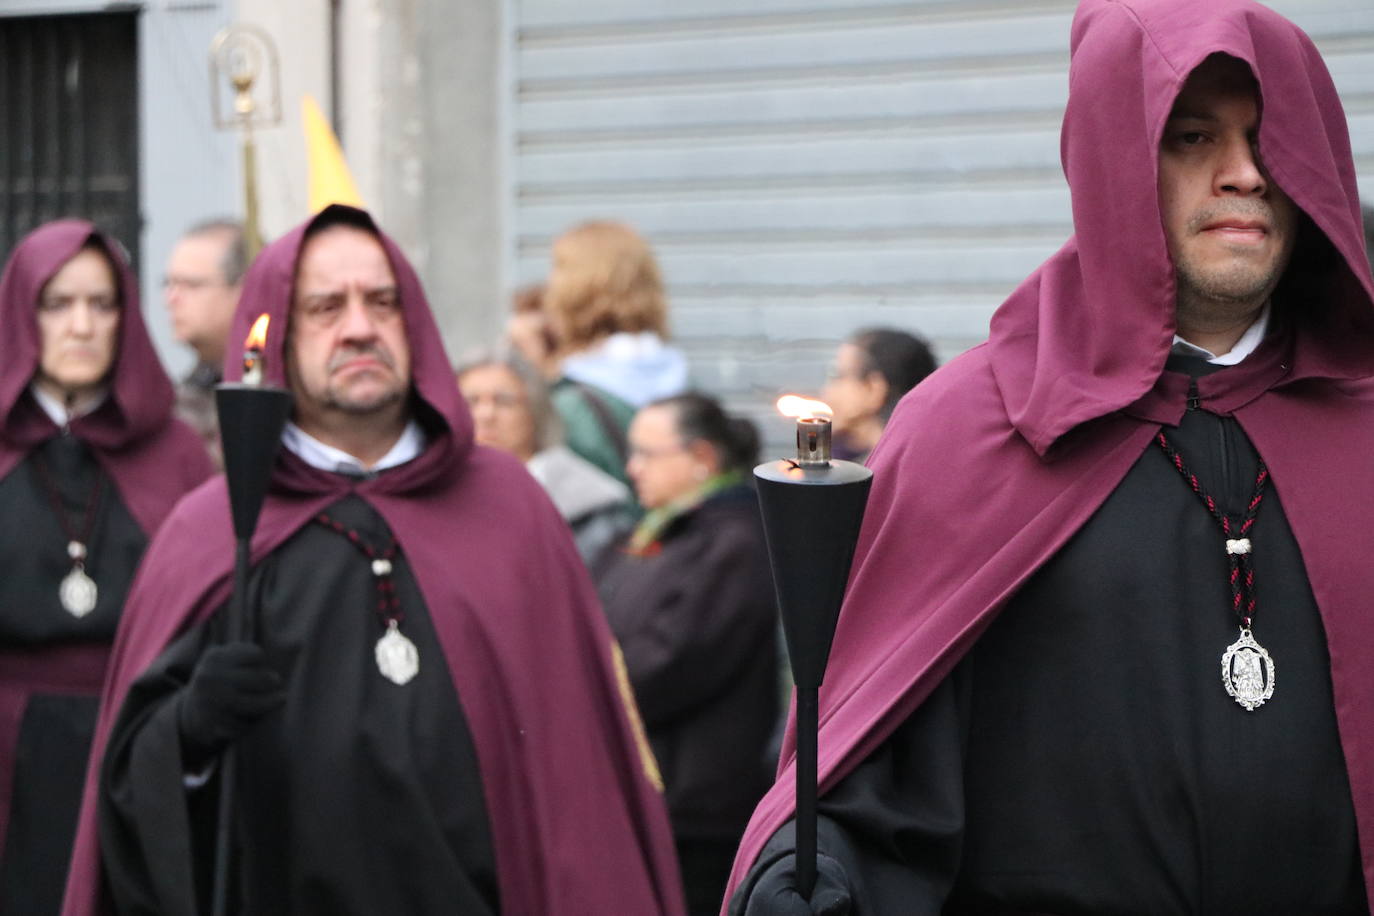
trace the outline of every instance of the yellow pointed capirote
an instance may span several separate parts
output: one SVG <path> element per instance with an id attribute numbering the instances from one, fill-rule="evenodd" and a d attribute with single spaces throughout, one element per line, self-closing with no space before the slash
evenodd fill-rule
<path id="1" fill-rule="evenodd" d="M 309 213 L 313 215 L 332 203 L 346 204 L 362 208 L 364 205 L 334 132 L 312 95 L 306 94 L 302 96 L 302 117 L 307 146 L 309 187 Z"/>

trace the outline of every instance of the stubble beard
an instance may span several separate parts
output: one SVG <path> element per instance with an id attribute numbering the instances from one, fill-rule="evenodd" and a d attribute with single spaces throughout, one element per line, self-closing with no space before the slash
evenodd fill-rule
<path id="1" fill-rule="evenodd" d="M 1291 246 L 1281 244 L 1281 250 L 1270 255 L 1264 262 L 1238 255 L 1217 266 L 1198 264 L 1184 251 L 1174 252 L 1176 291 L 1176 305 L 1179 323 L 1199 327 L 1228 325 L 1252 316 L 1266 303 L 1281 278 L 1290 258 Z M 1211 211 L 1197 215 L 1188 226 L 1188 236 L 1194 238 L 1213 216 Z M 1268 206 L 1247 209 L 1264 212 L 1274 227 L 1276 215 Z M 1292 233 L 1292 227 L 1275 227 L 1277 231 Z M 1229 210 L 1243 209 L 1232 206 Z"/>
<path id="2" fill-rule="evenodd" d="M 402 400 L 405 394 L 404 386 L 398 385 L 365 397 L 355 397 L 342 387 L 330 384 L 321 405 L 329 410 L 360 418 L 382 413 L 387 411 Z"/>
<path id="3" fill-rule="evenodd" d="M 397 380 L 387 387 L 362 396 L 352 394 L 350 384 L 333 380 L 332 373 L 338 366 L 357 356 L 372 356 L 394 373 L 395 369 L 395 360 L 385 348 L 377 346 L 342 349 L 333 356 L 328 367 L 332 377 L 326 386 L 321 403 L 324 409 L 359 418 L 386 412 L 404 398 L 408 386 Z"/>
<path id="4" fill-rule="evenodd" d="M 1181 320 L 1190 319 L 1186 323 L 1206 325 L 1234 321 L 1251 314 L 1264 305 L 1275 287 L 1281 274 L 1278 263 L 1271 263 L 1266 270 L 1241 263 L 1218 269 L 1200 269 L 1181 258 L 1176 265 L 1177 307 Z"/>

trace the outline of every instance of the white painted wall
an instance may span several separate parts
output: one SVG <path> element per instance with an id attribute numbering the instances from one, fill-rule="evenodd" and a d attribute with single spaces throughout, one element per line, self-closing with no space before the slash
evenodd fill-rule
<path id="1" fill-rule="evenodd" d="M 145 319 L 162 359 L 175 378 L 187 372 L 195 362 L 193 352 L 175 341 L 162 297 L 161 282 L 172 247 L 187 227 L 206 218 L 241 215 L 239 155 L 232 135 L 212 129 L 208 48 L 215 33 L 230 21 L 229 0 L 163 0 L 146 4 L 139 19 L 140 137 L 140 184 L 144 222 L 142 284 Z"/>

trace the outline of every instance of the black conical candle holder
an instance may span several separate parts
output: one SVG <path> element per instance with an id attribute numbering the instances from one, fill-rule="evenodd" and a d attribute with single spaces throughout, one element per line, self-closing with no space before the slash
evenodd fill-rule
<path id="1" fill-rule="evenodd" d="M 770 559 L 796 692 L 796 784 L 797 788 L 796 851 L 798 891 L 809 900 L 816 880 L 818 694 L 825 672 L 872 479 L 872 471 L 853 462 L 828 460 L 828 421 L 819 448 L 803 421 L 798 430 L 799 461 L 781 460 L 760 465 L 754 470 Z"/>
<path id="2" fill-rule="evenodd" d="M 275 458 L 280 446 L 282 432 L 291 412 L 292 395 L 284 389 L 253 386 L 239 383 L 226 383 L 217 386 L 215 393 L 227 482 L 236 540 L 252 538 L 268 487 Z"/>
<path id="3" fill-rule="evenodd" d="M 251 638 L 248 604 L 251 543 L 270 482 L 274 462 L 281 443 L 281 436 L 293 406 L 290 391 L 237 383 L 217 385 L 215 393 L 227 485 L 236 544 L 233 591 L 225 625 L 225 639 L 231 642 Z M 227 915 L 236 764 L 231 745 L 221 758 L 219 807 L 213 876 L 212 913 L 216 916 Z"/>

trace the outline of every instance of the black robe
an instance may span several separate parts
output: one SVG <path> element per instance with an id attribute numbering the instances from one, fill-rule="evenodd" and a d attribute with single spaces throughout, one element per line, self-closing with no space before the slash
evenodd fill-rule
<path id="1" fill-rule="evenodd" d="M 427 609 L 403 553 L 393 560 L 393 575 L 404 618 L 400 629 L 418 647 L 419 674 L 406 685 L 397 686 L 379 674 L 373 648 L 383 633 L 370 561 L 342 535 L 312 521 L 253 569 L 254 636 L 288 685 L 285 705 L 256 724 L 239 743 L 234 911 L 255 916 L 432 913 L 492 914 L 500 911 L 490 829 L 473 742 Z M 194 916 L 186 906 L 193 893 L 184 883 L 192 868 L 168 866 L 194 856 L 196 894 L 208 898 L 218 783 L 214 769 L 204 787 L 187 789 L 176 724 L 179 697 L 202 650 L 220 640 L 224 614 L 219 612 L 175 641 L 134 685 L 113 730 L 102 773 L 100 833 L 107 878 L 119 913 Z M 379 549 L 391 540 L 385 522 L 365 501 L 350 495 L 327 512 Z"/>
<path id="2" fill-rule="evenodd" d="M 71 435 L 60 435 L 38 446 L 0 482 L 0 654 L 24 656 L 44 670 L 40 683 L 14 684 L 11 672 L 0 673 L 6 689 L 30 688 L 23 714 L 14 737 L 11 797 L 0 866 L 0 913 L 45 916 L 60 909 L 99 699 L 99 671 L 114 635 L 124 599 L 148 539 L 123 504 L 115 486 L 85 444 Z M 82 531 L 97 480 L 101 489 L 87 544 L 86 570 L 98 586 L 96 607 L 79 619 L 65 610 L 59 600 L 59 585 L 73 565 L 67 549 L 69 538 L 57 516 L 49 486 L 56 486 L 71 532 Z M 34 464 L 41 460 L 48 483 Z"/>
<path id="3" fill-rule="evenodd" d="M 1367 913 L 1352 800 L 1336 726 L 1324 630 L 1279 495 L 1269 486 L 1252 530 L 1257 599 L 1252 632 L 1275 661 L 1275 693 L 1269 702 L 1249 713 L 1224 693 L 1220 657 L 1237 636 L 1221 529 L 1161 450 L 1152 444 L 1085 527 L 1017 594 L 952 674 L 891 737 L 821 800 L 820 847 L 845 865 L 859 914 L 1174 914 L 1306 916 Z M 1168 436 L 1202 484 L 1237 523 L 1253 491 L 1259 458 L 1235 420 L 1192 409 Z M 737 913 L 757 876 L 793 845 L 790 823 L 771 840 L 734 902 Z"/>

